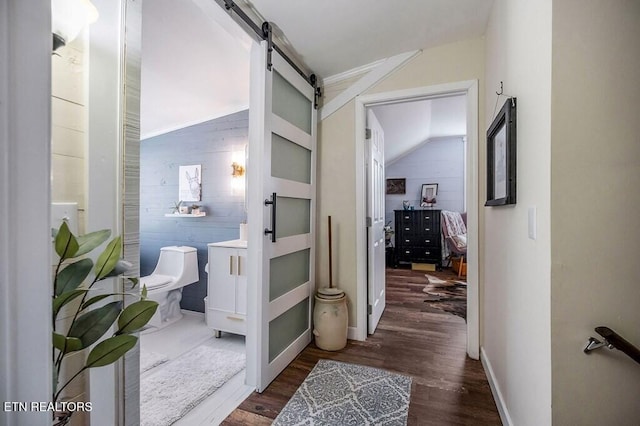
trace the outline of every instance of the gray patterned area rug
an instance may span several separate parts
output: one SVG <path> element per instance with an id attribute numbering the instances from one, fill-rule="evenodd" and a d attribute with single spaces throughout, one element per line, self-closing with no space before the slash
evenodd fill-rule
<path id="1" fill-rule="evenodd" d="M 352 425 L 356 426 L 367 425 L 406 425 L 408 412 L 412 379 L 409 377 L 374 368 L 328 360 L 320 360 L 275 420 L 273 425 L 280 426 L 309 425 L 338 425 L 343 426 Z"/>

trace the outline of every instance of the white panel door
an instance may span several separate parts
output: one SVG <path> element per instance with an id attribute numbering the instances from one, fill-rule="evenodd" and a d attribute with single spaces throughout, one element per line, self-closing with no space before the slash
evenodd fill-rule
<path id="1" fill-rule="evenodd" d="M 385 237 L 384 233 L 385 207 L 384 185 L 385 179 L 384 156 L 384 132 L 373 111 L 370 108 L 367 112 L 367 126 L 370 137 L 366 139 L 367 145 L 367 220 L 368 230 L 367 234 L 368 256 L 368 333 L 373 334 L 383 313 L 386 303 L 385 286 Z"/>
<path id="2" fill-rule="evenodd" d="M 267 70 L 266 42 L 263 42 L 252 49 L 252 95 L 250 110 L 250 123 L 249 180 L 249 221 L 250 229 L 249 252 L 250 262 L 258 262 L 248 270 L 255 271 L 257 316 L 254 328 L 257 334 L 256 388 L 260 392 L 311 342 L 311 313 L 315 288 L 314 258 L 315 208 L 316 111 L 314 107 L 314 88 L 293 69 L 276 51 L 272 52 L 272 70 Z M 259 237 L 251 236 L 252 231 L 258 233 Z M 250 293 L 249 302 L 254 296 Z"/>

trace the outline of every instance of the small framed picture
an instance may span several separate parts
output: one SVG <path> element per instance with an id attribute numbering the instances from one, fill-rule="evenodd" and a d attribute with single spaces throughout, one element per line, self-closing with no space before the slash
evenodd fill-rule
<path id="1" fill-rule="evenodd" d="M 386 180 L 386 194 L 406 194 L 406 178 L 390 178 Z"/>
<path id="2" fill-rule="evenodd" d="M 438 189 L 438 183 L 432 183 L 430 184 L 423 184 L 421 190 L 420 207 L 432 207 L 436 202 L 437 193 Z"/>
<path id="3" fill-rule="evenodd" d="M 505 103 L 487 131 L 487 200 L 484 206 L 497 206 L 515 204 L 516 200 L 516 98 L 509 98 Z"/>
<path id="4" fill-rule="evenodd" d="M 201 201 L 201 165 L 188 165 L 179 167 L 179 200 L 184 201 Z"/>

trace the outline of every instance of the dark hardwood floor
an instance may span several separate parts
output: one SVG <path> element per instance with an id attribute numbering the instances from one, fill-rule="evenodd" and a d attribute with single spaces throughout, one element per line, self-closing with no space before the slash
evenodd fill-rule
<path id="1" fill-rule="evenodd" d="M 426 286 L 425 272 L 402 269 L 387 269 L 387 305 L 376 332 L 364 342 L 349 341 L 346 348 L 338 352 L 327 352 L 319 349 L 312 343 L 284 370 L 262 394 L 254 393 L 241 404 L 222 424 L 227 425 L 269 425 L 288 401 L 319 359 L 330 359 L 380 368 L 412 376 L 413 380 L 408 421 L 408 425 L 501 425 L 500 420 L 481 362 L 466 357 L 466 325 L 463 319 L 448 313 L 426 307 L 422 290 Z M 444 278 L 457 279 L 448 269 L 442 272 L 428 273 Z"/>

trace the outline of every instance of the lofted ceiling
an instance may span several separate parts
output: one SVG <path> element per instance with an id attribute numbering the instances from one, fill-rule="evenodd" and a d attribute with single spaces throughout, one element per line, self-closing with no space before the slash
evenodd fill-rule
<path id="1" fill-rule="evenodd" d="M 249 38 L 214 0 L 144 0 L 142 13 L 141 134 L 142 139 L 246 109 L 249 103 Z M 467 38 L 481 36 L 484 32 L 493 0 L 405 0 L 401 2 L 386 0 L 313 1 L 309 0 L 244 0 L 265 19 L 275 23 L 276 31 L 288 44 L 288 48 L 314 72 L 324 78 L 404 52 L 426 48 Z M 423 124 L 422 131 L 396 138 L 402 146 L 409 140 L 421 140 L 443 132 L 435 121 L 427 131 Z M 431 108 L 431 121 L 439 114 L 426 102 L 422 112 L 406 112 L 423 118 L 429 116 L 427 109 Z M 407 151 L 398 147 L 398 152 Z"/>
<path id="2" fill-rule="evenodd" d="M 404 52 L 426 48 L 483 35 L 494 0 L 394 0 L 321 0 L 247 0 L 267 20 L 273 22 L 289 43 L 291 48 L 312 71 L 324 78 Z"/>
<path id="3" fill-rule="evenodd" d="M 230 31 L 225 19 L 235 26 L 216 3 L 197 0 L 147 0 L 143 2 L 142 15 L 141 117 L 141 140 L 146 138 L 236 112 L 248 108 L 249 100 L 249 55 L 250 43 Z"/>
<path id="4" fill-rule="evenodd" d="M 384 145 L 385 163 L 389 164 L 403 157 L 428 140 L 437 138 L 466 135 L 466 95 L 461 95 L 371 107 L 384 131 L 385 147 Z"/>

